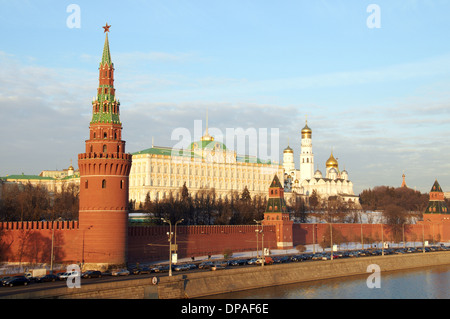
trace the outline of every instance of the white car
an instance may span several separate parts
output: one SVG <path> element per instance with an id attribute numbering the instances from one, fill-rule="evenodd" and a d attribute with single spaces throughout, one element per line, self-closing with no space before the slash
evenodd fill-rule
<path id="1" fill-rule="evenodd" d="M 77 276 L 79 275 L 77 271 L 74 271 L 70 272 L 66 272 L 60 275 L 59 274 L 59 278 L 60 280 L 64 280 L 67 279 L 69 276 L 74 277 L 72 276 Z"/>
<path id="2" fill-rule="evenodd" d="M 126 276 L 130 274 L 130 272 L 129 271 L 125 269 L 120 269 L 122 270 L 116 270 L 111 272 L 112 276 Z"/>

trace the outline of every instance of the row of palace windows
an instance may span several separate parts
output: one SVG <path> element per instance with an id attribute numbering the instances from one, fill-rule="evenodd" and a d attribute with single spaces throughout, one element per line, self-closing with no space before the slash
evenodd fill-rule
<path id="1" fill-rule="evenodd" d="M 103 179 L 102 182 L 102 187 L 104 190 L 107 186 L 107 182 L 106 179 Z M 125 187 L 125 180 L 121 180 L 120 183 L 120 189 L 124 189 Z M 85 184 L 84 182 L 85 189 L 89 189 L 88 188 L 89 183 L 88 180 L 85 180 Z"/>
<path id="2" fill-rule="evenodd" d="M 186 175 L 189 170 L 190 174 L 191 175 L 217 177 L 232 177 L 245 178 L 256 178 L 266 180 L 270 180 L 273 176 L 268 174 L 263 174 L 263 175 L 258 172 L 244 172 L 239 169 L 235 172 L 234 168 L 230 169 L 200 168 L 191 168 L 190 170 L 186 167 L 170 167 L 167 165 L 162 166 L 155 166 L 151 168 L 151 173 L 162 173 L 181 174 Z M 136 166 L 132 168 L 132 174 L 137 174 L 142 172 L 147 173 L 145 167 Z"/>

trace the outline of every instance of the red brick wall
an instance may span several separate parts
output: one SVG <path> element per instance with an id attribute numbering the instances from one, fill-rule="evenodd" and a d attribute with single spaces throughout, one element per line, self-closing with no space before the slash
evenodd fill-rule
<path id="1" fill-rule="evenodd" d="M 382 238 L 381 234 L 383 230 L 383 240 L 390 242 L 397 242 L 403 238 L 403 231 L 401 226 L 398 231 L 397 241 L 396 239 L 393 228 L 387 225 L 375 224 L 333 224 L 333 235 L 335 239 L 339 237 L 343 238 L 343 242 L 361 242 L 361 230 L 365 244 L 380 242 Z M 324 237 L 329 238 L 330 224 L 321 223 L 321 224 L 293 224 L 294 245 L 305 244 L 313 244 L 313 234 L 317 245 L 324 240 Z M 431 243 L 433 240 L 433 235 L 435 240 L 443 240 L 448 241 L 449 239 L 443 236 L 439 229 L 438 225 L 434 225 L 435 228 L 433 233 L 433 227 L 430 223 L 423 226 L 420 223 L 415 225 L 405 225 L 405 241 L 414 242 L 412 241 L 421 242 L 423 237 Z M 314 235 L 313 233 L 314 226 Z"/>
<path id="2" fill-rule="evenodd" d="M 51 222 L 40 222 L 35 221 L 31 222 L 4 222 L 0 223 L 0 260 L 12 262 L 32 262 L 36 263 L 43 262 L 50 263 L 51 259 L 52 233 L 52 226 Z M 80 262 L 82 254 L 81 235 L 76 221 L 68 222 L 54 222 L 53 250 L 55 263 L 71 263 Z"/>
<path id="3" fill-rule="evenodd" d="M 256 250 L 257 245 L 256 240 L 256 226 L 244 225 L 237 226 L 177 226 L 177 232 L 176 240 L 178 247 L 178 257 L 181 258 L 195 256 L 204 256 L 210 254 L 222 254 L 225 249 L 230 249 L 235 253 L 241 251 Z M 128 259 L 130 263 L 146 261 L 147 260 L 167 260 L 169 256 L 168 239 L 169 226 L 135 226 L 129 227 L 128 246 Z M 276 248 L 276 239 L 275 228 L 272 226 L 264 226 L 264 247 Z M 259 249 L 261 249 L 261 235 L 259 235 Z"/>
<path id="4" fill-rule="evenodd" d="M 230 249 L 235 253 L 242 251 L 256 251 L 256 225 L 239 225 L 237 226 L 177 226 L 177 239 L 179 257 L 204 256 L 208 254 L 222 254 L 225 249 Z M 2 222 L 0 226 L 0 260 L 13 262 L 50 262 L 52 230 L 51 222 Z M 167 260 L 169 256 L 168 237 L 169 226 L 128 226 L 127 249 L 128 263 L 162 260 Z M 81 263 L 88 254 L 96 254 L 86 249 L 86 240 L 95 239 L 91 234 L 85 234 L 91 230 L 82 231 L 77 222 L 55 222 L 54 245 L 55 263 Z M 351 242 L 360 242 L 362 228 L 365 244 L 381 241 L 381 224 L 333 224 L 333 237 L 341 233 L 345 240 Z M 450 223 L 426 223 L 414 225 L 405 225 L 405 240 L 421 242 L 423 237 L 430 242 L 434 240 L 449 241 Z M 313 225 L 314 231 L 315 242 L 320 243 L 329 231 L 329 224 L 293 224 L 293 240 L 294 246 L 302 244 L 311 244 L 313 240 Z M 275 226 L 264 226 L 264 247 L 273 249 L 277 248 Z M 383 224 L 383 240 L 388 241 L 394 241 L 392 228 Z M 258 244 L 260 250 L 262 245 Z"/>

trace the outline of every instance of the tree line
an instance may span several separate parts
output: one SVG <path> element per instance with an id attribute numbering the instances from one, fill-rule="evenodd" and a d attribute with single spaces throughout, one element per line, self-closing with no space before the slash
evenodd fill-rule
<path id="1" fill-rule="evenodd" d="M 63 184 L 60 192 L 50 193 L 45 186 L 39 185 L 12 183 L 4 183 L 2 186 L 2 196 L 0 202 L 0 221 L 26 221 L 57 220 L 77 220 L 78 216 L 79 202 L 78 204 L 79 188 L 77 185 L 71 183 Z"/>
<path id="2" fill-rule="evenodd" d="M 225 199 L 218 197 L 214 189 L 202 189 L 192 196 L 185 184 L 178 191 L 178 197 L 171 194 L 164 199 L 151 201 L 148 193 L 142 207 L 134 207 L 133 203 L 129 204 L 130 212 L 134 210 L 148 213 L 152 220 L 152 224 L 162 224 L 161 218 L 169 219 L 173 222 L 182 219 L 184 225 L 238 225 L 255 224 L 254 220 L 262 220 L 267 203 L 266 198 L 259 196 L 251 197 L 247 187 L 240 193 L 232 190 Z M 0 221 L 73 220 L 78 220 L 78 205 L 79 187 L 71 183 L 63 184 L 59 192 L 51 193 L 43 185 L 4 183 L 0 203 Z M 359 200 L 363 211 L 382 211 L 385 224 L 400 225 L 408 222 L 411 216 L 420 218 L 428 203 L 428 194 L 424 194 L 409 188 L 397 188 L 386 186 L 379 186 L 361 192 Z M 341 223 L 359 223 L 361 210 L 358 210 L 353 202 L 343 200 L 338 196 L 322 198 L 314 191 L 309 198 L 298 198 L 287 207 L 293 218 L 298 222 L 308 222 L 308 217 L 315 216 L 318 222 Z"/>
<path id="3" fill-rule="evenodd" d="M 193 197 L 189 192 L 185 183 L 180 189 L 177 198 L 171 193 L 165 199 L 151 201 L 148 193 L 140 211 L 150 214 L 151 224 L 163 224 L 161 218 L 168 219 L 173 223 L 179 220 L 183 219 L 182 225 L 236 225 L 255 224 L 254 220 L 261 220 L 266 207 L 267 202 L 265 198 L 257 197 L 251 198 L 250 193 L 246 187 L 242 193 L 235 191 L 230 191 L 230 195 L 223 199 L 218 197 L 214 188 L 206 189 L 200 189 Z"/>

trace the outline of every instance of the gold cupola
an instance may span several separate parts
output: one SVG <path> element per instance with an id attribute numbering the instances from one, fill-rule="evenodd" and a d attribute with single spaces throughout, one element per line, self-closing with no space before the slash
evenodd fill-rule
<path id="1" fill-rule="evenodd" d="M 326 162 L 326 168 L 331 168 L 333 167 L 337 169 L 338 167 L 338 163 L 336 159 L 334 157 L 332 152 L 329 158 Z"/>
<path id="2" fill-rule="evenodd" d="M 291 146 L 287 146 L 284 150 L 283 153 L 293 153 L 293 149 L 291 148 L 289 147 Z"/>
<path id="3" fill-rule="evenodd" d="M 302 139 L 304 138 L 308 138 L 310 139 L 312 135 L 312 130 L 308 127 L 307 120 L 306 121 L 305 126 L 301 131 Z"/>

